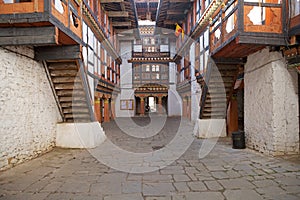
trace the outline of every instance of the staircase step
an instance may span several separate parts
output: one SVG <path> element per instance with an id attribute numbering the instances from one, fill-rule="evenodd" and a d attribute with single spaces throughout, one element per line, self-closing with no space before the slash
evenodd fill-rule
<path id="1" fill-rule="evenodd" d="M 77 114 L 88 114 L 89 112 L 87 108 L 81 107 L 74 107 L 70 108 L 63 108 L 63 113 L 66 114 L 74 113 Z"/>
<path id="2" fill-rule="evenodd" d="M 74 97 L 71 96 L 67 97 L 69 96 L 65 97 L 59 97 L 59 101 L 62 102 L 66 102 L 73 101 L 71 102 L 82 101 L 86 101 L 85 97 L 84 96 L 80 96 L 76 97 L 78 96 L 72 96 Z"/>
<path id="3" fill-rule="evenodd" d="M 64 83 L 58 83 L 60 84 L 55 84 L 54 86 L 56 90 L 68 90 L 72 89 L 70 90 L 75 89 L 83 89 L 82 85 L 79 83 L 74 83 L 76 84 L 72 83 L 66 83 L 62 84 Z"/>
<path id="4" fill-rule="evenodd" d="M 53 63 L 49 64 L 48 68 L 51 70 L 76 70 L 78 69 L 77 65 L 73 62 L 68 62 L 66 63 Z"/>
<path id="5" fill-rule="evenodd" d="M 75 79 L 75 77 L 53 77 L 52 79 L 53 83 L 72 83 L 77 82 L 75 83 L 79 83 L 82 81 L 78 78 L 79 79 Z"/>
<path id="6" fill-rule="evenodd" d="M 87 107 L 86 102 L 62 102 L 61 105 L 62 108 L 71 108 L 76 106 L 77 107 L 81 107 L 86 108 Z"/>
<path id="7" fill-rule="evenodd" d="M 226 113 L 226 107 L 218 107 L 208 108 L 204 107 L 203 113 Z"/>
<path id="8" fill-rule="evenodd" d="M 202 118 L 206 118 L 207 120 L 207 118 L 218 119 L 224 119 L 225 118 L 225 114 L 221 113 L 203 113 L 202 116 Z"/>
<path id="9" fill-rule="evenodd" d="M 75 77 L 78 73 L 78 71 L 76 70 L 51 70 L 50 73 L 51 76 L 57 77 L 66 76 L 70 76 Z"/>
<path id="10" fill-rule="evenodd" d="M 71 118 L 73 118 L 78 119 L 76 118 L 81 119 L 90 119 L 90 115 L 88 114 L 83 114 L 71 113 L 73 114 L 69 113 L 71 114 L 65 114 L 65 118 L 70 119 Z"/>
<path id="11" fill-rule="evenodd" d="M 56 90 L 56 92 L 59 97 L 62 96 L 74 96 L 78 97 L 79 96 L 83 96 L 84 98 L 84 94 L 85 95 L 83 90 Z"/>

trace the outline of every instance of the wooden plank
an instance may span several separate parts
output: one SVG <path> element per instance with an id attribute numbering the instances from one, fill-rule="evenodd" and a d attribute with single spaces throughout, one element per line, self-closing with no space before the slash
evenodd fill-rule
<path id="1" fill-rule="evenodd" d="M 21 27 L 14 27 L 0 28 L 0 45 L 41 45 L 56 44 L 57 42 L 56 33 L 56 29 L 53 25 L 49 27 L 25 27 L 27 28 Z"/>
<path id="2" fill-rule="evenodd" d="M 52 36 L 48 35 L 43 35 L 45 36 L 22 36 L 4 37 L 0 37 L 0 45 L 52 45 L 56 44 L 56 38 L 53 34 Z"/>
<path id="3" fill-rule="evenodd" d="M 108 13 L 108 17 L 129 17 L 129 12 L 123 11 L 109 11 Z"/>
<path id="4" fill-rule="evenodd" d="M 55 46 L 37 47 L 35 49 L 35 59 L 38 60 L 58 60 L 79 59 L 81 58 L 80 47 L 79 45 L 69 45 L 67 46 Z"/>
<path id="5" fill-rule="evenodd" d="M 50 27 L 14 27 L 0 28 L 0 37 L 7 36 L 11 37 L 16 36 L 36 36 L 51 35 L 55 34 L 55 28 L 54 26 L 50 26 Z"/>
<path id="6" fill-rule="evenodd" d="M 244 35 L 240 35 L 238 39 L 238 43 L 251 44 L 271 45 L 279 45 L 284 46 L 286 43 L 283 37 L 279 38 L 280 37 L 275 38 L 265 37 L 254 36 Z"/>

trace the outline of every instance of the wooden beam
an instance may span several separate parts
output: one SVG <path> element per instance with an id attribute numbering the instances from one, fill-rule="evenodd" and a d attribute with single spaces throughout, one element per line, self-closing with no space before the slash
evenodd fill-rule
<path id="1" fill-rule="evenodd" d="M 129 12 L 121 11 L 109 11 L 108 13 L 108 17 L 129 17 Z"/>
<path id="2" fill-rule="evenodd" d="M 52 44 L 52 45 L 57 43 L 56 30 L 55 26 L 52 26 L 48 27 L 16 27 L 0 28 L 0 45 L 43 45 Z"/>
<path id="3" fill-rule="evenodd" d="M 124 2 L 124 0 L 100 0 L 100 3 L 119 3 Z"/>
<path id="4" fill-rule="evenodd" d="M 68 60 L 81 59 L 80 46 L 78 45 L 69 45 L 67 46 L 49 46 L 39 47 L 35 47 L 35 59 L 38 60 L 45 60 L 49 61 L 54 60 Z"/>
<path id="5" fill-rule="evenodd" d="M 131 26 L 132 25 L 131 22 L 112 22 L 112 26 L 117 27 L 127 26 Z"/>

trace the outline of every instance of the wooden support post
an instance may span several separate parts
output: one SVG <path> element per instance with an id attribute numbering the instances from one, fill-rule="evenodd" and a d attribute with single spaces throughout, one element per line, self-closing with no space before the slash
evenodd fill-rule
<path id="1" fill-rule="evenodd" d="M 236 98 L 231 100 L 229 104 L 227 117 L 228 131 L 228 136 L 231 137 L 232 133 L 233 132 L 238 131 L 238 103 Z"/>
<path id="2" fill-rule="evenodd" d="M 162 97 L 160 96 L 158 96 L 158 114 L 162 114 L 162 109 L 163 111 L 162 106 Z"/>
<path id="3" fill-rule="evenodd" d="M 112 98 L 111 100 L 111 118 L 112 120 L 115 119 L 115 102 Z"/>
<path id="4" fill-rule="evenodd" d="M 96 120 L 101 123 L 101 116 L 102 118 L 101 113 L 101 108 L 100 99 L 96 98 L 95 99 L 94 104 L 95 116 Z"/>
<path id="5" fill-rule="evenodd" d="M 104 122 L 109 122 L 110 121 L 109 110 L 109 99 L 107 98 L 105 99 L 104 100 Z"/>
<path id="6" fill-rule="evenodd" d="M 38 12 L 38 0 L 34 0 L 34 12 Z"/>
<path id="7" fill-rule="evenodd" d="M 143 116 L 144 116 L 145 112 L 145 102 L 144 97 L 140 97 L 140 115 Z"/>

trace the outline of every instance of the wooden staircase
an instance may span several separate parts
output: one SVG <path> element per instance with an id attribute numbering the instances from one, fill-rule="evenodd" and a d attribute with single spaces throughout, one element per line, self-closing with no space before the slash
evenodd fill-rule
<path id="1" fill-rule="evenodd" d="M 93 113 L 91 109 L 91 100 L 89 96 L 89 90 L 86 84 L 85 86 L 86 79 L 85 75 L 86 74 L 82 73 L 83 67 L 80 66 L 81 60 L 73 60 L 69 61 L 45 61 L 45 66 L 48 77 L 50 81 L 51 86 L 56 99 L 57 104 L 64 122 L 89 122 L 93 121 Z"/>
<path id="2" fill-rule="evenodd" d="M 224 64 L 222 65 L 218 65 L 218 67 L 213 67 L 208 70 L 205 76 L 206 81 L 202 89 L 201 104 L 200 115 L 200 119 L 226 119 L 226 113 L 228 101 L 232 94 L 234 85 L 238 71 L 238 65 L 232 65 Z"/>

